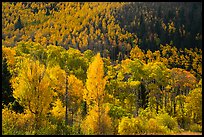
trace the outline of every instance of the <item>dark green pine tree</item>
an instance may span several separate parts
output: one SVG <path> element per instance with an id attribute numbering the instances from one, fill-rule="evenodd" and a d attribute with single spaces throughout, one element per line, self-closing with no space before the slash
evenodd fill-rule
<path id="1" fill-rule="evenodd" d="M 6 105 L 10 104 L 9 103 L 9 102 L 13 102 L 14 100 L 13 96 L 12 95 L 11 83 L 9 81 L 11 77 L 11 75 L 7 68 L 7 66 L 6 59 L 3 59 L 2 62 L 2 103 Z"/>
<path id="2" fill-rule="evenodd" d="M 21 21 L 20 17 L 19 15 L 18 19 L 14 25 L 14 30 L 20 29 L 19 30 L 23 28 L 23 25 Z"/>
<path id="3" fill-rule="evenodd" d="M 46 14 L 44 15 L 49 16 L 50 15 L 50 11 L 49 7 L 46 7 Z"/>
<path id="4" fill-rule="evenodd" d="M 9 71 L 8 72 L 7 64 L 7 60 L 4 58 L 2 61 L 2 102 L 4 105 L 8 105 L 10 102 L 12 105 L 12 109 L 19 112 L 23 112 L 23 107 L 19 105 L 19 104 L 15 99 L 13 96 L 13 93 L 10 81 L 11 77 L 11 75 Z"/>

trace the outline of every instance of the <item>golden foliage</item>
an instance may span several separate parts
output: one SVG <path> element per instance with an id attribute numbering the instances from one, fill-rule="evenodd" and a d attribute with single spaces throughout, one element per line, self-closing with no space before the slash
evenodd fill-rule
<path id="1" fill-rule="evenodd" d="M 85 91 L 84 95 L 84 99 L 87 101 L 88 105 L 92 102 L 92 103 L 96 104 L 101 103 L 105 94 L 104 90 L 105 88 L 106 80 L 104 78 L 104 70 L 103 61 L 101 57 L 99 52 L 95 57 L 93 61 L 90 65 L 87 71 L 87 78 L 86 85 L 87 89 Z"/>
<path id="2" fill-rule="evenodd" d="M 10 70 L 14 69 L 15 63 L 15 56 L 16 54 L 15 49 L 11 48 L 12 47 L 7 47 L 3 46 L 2 49 L 2 57 L 7 59 L 7 63 L 9 68 L 10 68 Z"/>
<path id="3" fill-rule="evenodd" d="M 51 114 L 58 119 L 61 120 L 65 117 L 65 107 L 63 107 L 63 105 L 60 99 L 58 99 L 52 104 L 54 105 L 51 111 Z"/>
<path id="4" fill-rule="evenodd" d="M 110 109 L 108 105 L 104 105 L 104 106 L 100 108 L 97 106 L 93 107 L 93 109 L 89 111 L 89 112 L 82 124 L 82 127 L 81 127 L 84 134 L 96 134 L 94 135 L 106 134 L 104 135 L 112 134 L 112 122 L 110 116 L 109 117 L 108 113 Z"/>
<path id="5" fill-rule="evenodd" d="M 20 103 L 22 105 L 31 112 L 35 114 L 44 115 L 48 112 L 49 106 L 52 100 L 53 95 L 53 91 L 51 89 L 50 80 L 47 68 L 45 68 L 45 66 L 40 64 L 39 61 L 32 61 L 28 59 L 25 59 L 22 63 L 22 67 L 18 75 L 12 83 L 12 86 L 14 90 L 13 95 Z"/>

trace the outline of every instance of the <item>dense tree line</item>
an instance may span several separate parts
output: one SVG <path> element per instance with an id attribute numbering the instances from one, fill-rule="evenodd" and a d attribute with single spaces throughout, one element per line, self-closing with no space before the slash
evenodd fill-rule
<path id="1" fill-rule="evenodd" d="M 121 28 L 125 28 L 128 32 L 136 34 L 140 40 L 139 41 L 140 47 L 145 50 L 148 49 L 154 50 L 158 50 L 160 44 L 172 43 L 174 45 L 179 49 L 180 48 L 184 49 L 185 48 L 189 48 L 196 47 L 202 49 L 202 30 L 199 28 L 202 28 L 202 6 L 197 2 L 187 3 L 189 2 L 153 2 L 149 3 L 145 2 L 133 2 L 128 4 L 127 4 L 120 9 L 115 15 L 121 27 Z"/>
<path id="2" fill-rule="evenodd" d="M 3 113 L 3 134 L 146 134 L 150 133 L 161 134 L 169 134 L 179 132 L 183 129 L 194 131 L 201 131 L 202 115 L 202 96 L 201 92 L 202 86 L 202 77 L 198 77 L 190 72 L 183 69 L 174 67 L 172 68 L 157 56 L 156 57 L 143 53 L 141 49 L 137 47 L 132 49 L 130 53 L 131 57 L 120 61 L 117 60 L 115 65 L 112 64 L 110 58 L 101 58 L 100 53 L 96 54 L 92 51 L 88 50 L 82 53 L 77 49 L 70 48 L 67 50 L 60 46 L 52 45 L 48 46 L 37 43 L 23 42 L 14 47 L 7 47 L 3 46 L 3 59 L 6 63 L 2 64 L 7 71 L 3 71 L 3 82 L 12 84 L 6 86 L 2 94 L 6 102 L 1 102 L 4 104 Z M 18 105 L 11 103 L 14 101 L 7 98 L 14 98 Z M 16 121 L 18 116 L 26 121 Z M 127 129 L 127 123 L 134 124 Z M 10 73 L 11 78 L 4 76 Z M 167 45 L 162 48 L 164 50 L 169 47 Z M 30 127 L 25 128 L 26 125 Z"/>
<path id="3" fill-rule="evenodd" d="M 93 50 L 96 52 L 100 51 L 104 57 L 110 56 L 111 60 L 116 60 L 120 52 L 124 58 L 124 56 L 129 54 L 130 50 L 138 43 L 140 48 L 144 50 L 150 49 L 153 51 L 158 50 L 160 44 L 172 44 L 178 48 L 197 48 L 201 49 L 202 45 L 202 18 L 202 8 L 200 3 L 184 3 L 180 2 L 172 3 L 147 3 L 143 2 L 123 3 L 77 3 L 45 2 L 41 3 L 35 2 L 9 2 L 7 3 L 3 3 L 2 11 L 2 27 L 3 29 L 2 34 L 3 44 L 7 46 L 14 46 L 19 41 L 33 41 L 48 45 L 51 44 L 62 46 L 66 48 L 71 47 L 76 48 L 83 52 L 87 49 Z"/>
<path id="4" fill-rule="evenodd" d="M 64 135 L 71 134 L 132 134 L 173 134 L 186 130 L 202 132 L 202 31 L 201 33 L 202 23 L 201 19 L 202 7 L 200 3 L 171 3 L 119 2 L 115 3 L 105 2 L 3 2 L 2 6 L 2 98 L 2 134 L 60 134 Z"/>

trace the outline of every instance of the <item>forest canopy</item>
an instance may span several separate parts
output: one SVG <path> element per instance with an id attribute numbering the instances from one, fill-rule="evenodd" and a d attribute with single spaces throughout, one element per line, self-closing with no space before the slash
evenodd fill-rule
<path id="1" fill-rule="evenodd" d="M 2 9 L 2 123 L 2 134 L 9 135 L 14 134 L 23 135 L 32 134 L 39 135 L 43 134 L 64 135 L 76 134 L 113 135 L 162 134 L 178 134 L 185 131 L 202 132 L 202 4 L 198 2 L 2 2 Z"/>

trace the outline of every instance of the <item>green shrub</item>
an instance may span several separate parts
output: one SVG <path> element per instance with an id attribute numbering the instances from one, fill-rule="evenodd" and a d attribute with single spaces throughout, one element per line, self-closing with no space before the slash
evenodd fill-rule
<path id="1" fill-rule="evenodd" d="M 151 117 L 147 123 L 146 128 L 148 134 L 167 134 L 171 131 L 165 126 L 164 126 L 155 119 L 152 118 Z"/>
<path id="2" fill-rule="evenodd" d="M 139 108 L 139 115 L 138 115 L 141 119 L 145 120 L 149 120 L 151 118 L 155 118 L 156 116 L 156 112 L 154 110 L 150 110 L 150 109 L 148 106 L 145 110 L 141 108 Z"/>
<path id="3" fill-rule="evenodd" d="M 40 135 L 55 135 L 56 133 L 57 126 L 52 124 L 49 122 L 47 122 L 45 126 L 42 127 L 38 130 L 37 130 L 35 134 Z"/>
<path id="4" fill-rule="evenodd" d="M 160 123 L 161 125 L 165 126 L 171 130 L 178 131 L 178 125 L 177 120 L 170 116 L 166 113 L 162 113 L 164 114 L 160 114 L 156 117 L 156 121 Z"/>
<path id="5" fill-rule="evenodd" d="M 138 117 L 136 118 L 132 118 L 133 123 L 132 121 L 133 127 L 133 132 L 135 132 L 135 134 L 142 134 L 146 132 L 145 125 L 145 123 Z"/>
<path id="6" fill-rule="evenodd" d="M 32 126 L 33 122 L 32 119 L 32 115 L 28 114 L 26 114 L 22 113 L 22 114 L 14 112 L 14 111 L 8 109 L 10 108 L 5 108 L 3 109 L 2 110 L 2 134 L 5 135 L 25 135 L 25 132 L 28 131 L 28 132 L 32 130 Z"/>
<path id="7" fill-rule="evenodd" d="M 79 124 L 72 124 L 74 125 L 70 127 L 71 131 L 70 129 L 70 134 L 73 135 L 77 135 L 82 134 L 81 128 Z"/>
<path id="8" fill-rule="evenodd" d="M 123 118 L 122 118 L 119 124 L 118 131 L 119 134 L 122 135 L 131 135 L 140 134 L 144 134 L 146 131 L 145 126 L 145 124 L 139 117 L 135 118 L 131 118 L 125 117 Z"/>
<path id="9" fill-rule="evenodd" d="M 198 124 L 193 124 L 191 125 L 190 126 L 190 131 L 195 132 L 202 132 L 202 126 Z"/>
<path id="10" fill-rule="evenodd" d="M 127 117 L 123 117 L 125 118 L 122 118 L 119 124 L 118 129 L 118 133 L 121 135 L 126 135 L 130 134 L 131 124 L 131 120 Z"/>

